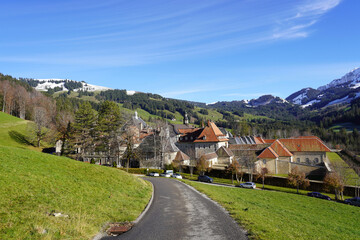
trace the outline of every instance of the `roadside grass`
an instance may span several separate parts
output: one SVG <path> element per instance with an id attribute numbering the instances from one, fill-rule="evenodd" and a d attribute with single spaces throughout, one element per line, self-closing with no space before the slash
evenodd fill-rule
<path id="1" fill-rule="evenodd" d="M 0 239 L 89 239 L 98 233 L 103 225 L 107 222 L 114 222 L 133 221 L 143 211 L 151 196 L 151 185 L 143 180 L 113 168 L 106 167 L 79 162 L 70 159 L 18 148 L 4 146 L 0 146 Z M 69 218 L 49 216 L 50 212 L 55 212 L 69 215 Z"/>
<path id="2" fill-rule="evenodd" d="M 335 170 L 336 171 L 341 175 L 345 175 L 346 183 L 346 185 L 356 185 L 360 178 L 356 173 L 353 168 L 352 168 L 336 153 L 332 152 L 328 152 L 327 155 L 328 158 L 331 164 L 334 166 Z"/>
<path id="3" fill-rule="evenodd" d="M 264 187 L 265 190 L 276 191 L 281 192 L 294 194 L 301 195 L 308 195 L 306 194 L 313 191 L 299 189 L 299 194 L 297 194 L 297 190 L 296 188 L 284 187 L 268 185 L 265 184 Z M 214 181 L 214 183 L 217 183 L 231 185 L 238 185 L 237 181 L 235 179 L 233 184 L 232 183 L 231 179 L 227 179 L 221 178 L 212 177 Z M 186 173 L 181 173 L 181 175 L 187 179 L 192 180 L 197 180 L 198 176 L 199 175 L 194 174 L 191 178 L 190 174 Z M 329 193 L 321 192 L 324 194 L 335 200 L 335 196 L 333 193 Z M 257 188 L 261 189 L 262 188 L 262 184 L 260 183 L 256 183 Z M 343 196 L 346 198 L 351 198 L 351 196 Z"/>
<path id="4" fill-rule="evenodd" d="M 360 208 L 330 201 L 293 194 L 288 194 L 281 192 L 222 187 L 199 183 L 187 180 L 182 180 L 187 184 L 191 185 L 223 206 L 237 222 L 247 230 L 250 238 L 255 239 L 359 239 L 360 233 L 359 221 L 360 219 Z"/>

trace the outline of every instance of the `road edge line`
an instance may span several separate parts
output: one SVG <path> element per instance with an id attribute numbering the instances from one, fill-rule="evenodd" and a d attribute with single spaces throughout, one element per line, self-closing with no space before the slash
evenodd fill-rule
<path id="1" fill-rule="evenodd" d="M 146 213 L 149 209 L 153 202 L 154 196 L 154 185 L 150 181 L 146 181 L 150 183 L 151 183 L 152 189 L 152 194 L 150 199 L 142 213 L 139 215 L 137 219 L 131 222 L 131 223 L 135 225 L 136 224 L 144 217 Z M 100 240 L 104 237 L 106 237 L 108 236 L 105 231 L 105 227 L 103 227 L 103 230 L 102 230 L 96 235 L 91 239 L 94 240 Z M 105 225 L 107 225 L 106 223 Z"/>
<path id="2" fill-rule="evenodd" d="M 145 216 L 145 215 L 151 206 L 153 202 L 154 196 L 154 187 L 153 183 L 150 182 L 150 181 L 146 181 L 150 183 L 151 183 L 152 187 L 152 194 L 151 198 L 148 203 L 144 210 L 143 211 L 136 220 L 131 223 L 136 224 Z"/>
<path id="3" fill-rule="evenodd" d="M 247 237 L 248 239 L 248 231 L 242 226 L 233 218 L 228 210 L 219 203 L 211 198 L 207 195 L 206 194 L 201 192 L 192 186 L 182 181 L 177 181 L 183 184 L 187 187 L 196 192 L 220 208 L 224 213 L 228 215 L 235 224 L 238 225 L 241 230 Z M 221 187 L 225 187 L 227 186 L 223 186 Z M 219 186 L 221 185 L 216 185 Z M 211 185 L 210 183 L 209 185 Z"/>

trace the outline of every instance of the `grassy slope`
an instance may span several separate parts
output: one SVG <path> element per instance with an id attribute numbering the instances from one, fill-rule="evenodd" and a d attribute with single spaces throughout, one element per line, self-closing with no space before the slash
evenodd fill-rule
<path id="1" fill-rule="evenodd" d="M 227 209 L 235 220 L 249 231 L 251 237 L 257 239 L 357 239 L 360 235 L 360 208 L 338 203 L 304 196 L 300 195 L 277 192 L 219 187 L 189 181 L 185 182 L 193 186 L 219 203 Z"/>
<path id="2" fill-rule="evenodd" d="M 354 170 L 350 167 L 349 166 L 337 153 L 330 152 L 326 154 L 328 155 L 327 156 L 332 165 L 337 166 L 334 168 L 339 169 L 340 167 L 340 174 L 344 173 L 345 174 L 346 184 L 349 185 L 356 185 L 357 181 L 360 179 L 359 177 Z"/>
<path id="3" fill-rule="evenodd" d="M 15 147 L 26 148 L 39 151 L 41 150 L 35 147 L 34 147 L 28 143 L 25 136 L 27 135 L 27 127 L 28 121 L 23 120 L 12 116 L 2 112 L 0 112 L 0 145 L 10 146 Z"/>
<path id="4" fill-rule="evenodd" d="M 10 136 L 9 132 L 14 131 L 19 132 L 26 127 L 26 121 L 1 113 L 0 115 L 0 239 L 88 239 L 95 235 L 106 222 L 119 221 L 132 221 L 141 213 L 151 196 L 151 186 L 147 183 L 124 172 L 116 169 L 83 163 L 62 157 L 58 157 L 29 150 L 29 146 L 23 144 L 16 138 Z M 69 215 L 69 218 L 56 218 L 47 214 L 53 211 Z M 45 230 L 46 234 L 40 234 Z"/>

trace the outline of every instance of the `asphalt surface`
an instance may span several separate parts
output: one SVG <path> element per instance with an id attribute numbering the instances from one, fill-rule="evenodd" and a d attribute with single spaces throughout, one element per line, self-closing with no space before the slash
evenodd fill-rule
<path id="1" fill-rule="evenodd" d="M 116 237 L 105 237 L 101 240 L 117 239 L 121 240 L 130 239 L 134 240 L 139 239 L 151 240 L 174 239 L 200 239 L 209 240 L 242 239 L 248 239 L 245 232 L 239 226 L 224 210 L 212 201 L 186 185 L 174 179 L 158 178 L 144 178 L 154 184 L 154 196 L 153 203 L 144 217 L 129 231 Z"/>

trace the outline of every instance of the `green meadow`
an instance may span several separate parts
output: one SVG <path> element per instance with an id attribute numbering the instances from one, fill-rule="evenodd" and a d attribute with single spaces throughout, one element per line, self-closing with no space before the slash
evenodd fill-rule
<path id="1" fill-rule="evenodd" d="M 132 221 L 143 211 L 151 196 L 152 186 L 147 182 L 117 169 L 79 162 L 68 158 L 51 155 L 31 150 L 35 148 L 13 136 L 10 132 L 15 131 L 20 135 L 26 126 L 26 121 L 15 118 L 1 112 L 0 120 L 0 239 L 89 239 L 96 235 L 106 223 Z M 61 213 L 67 217 L 55 217 L 52 213 Z"/>

